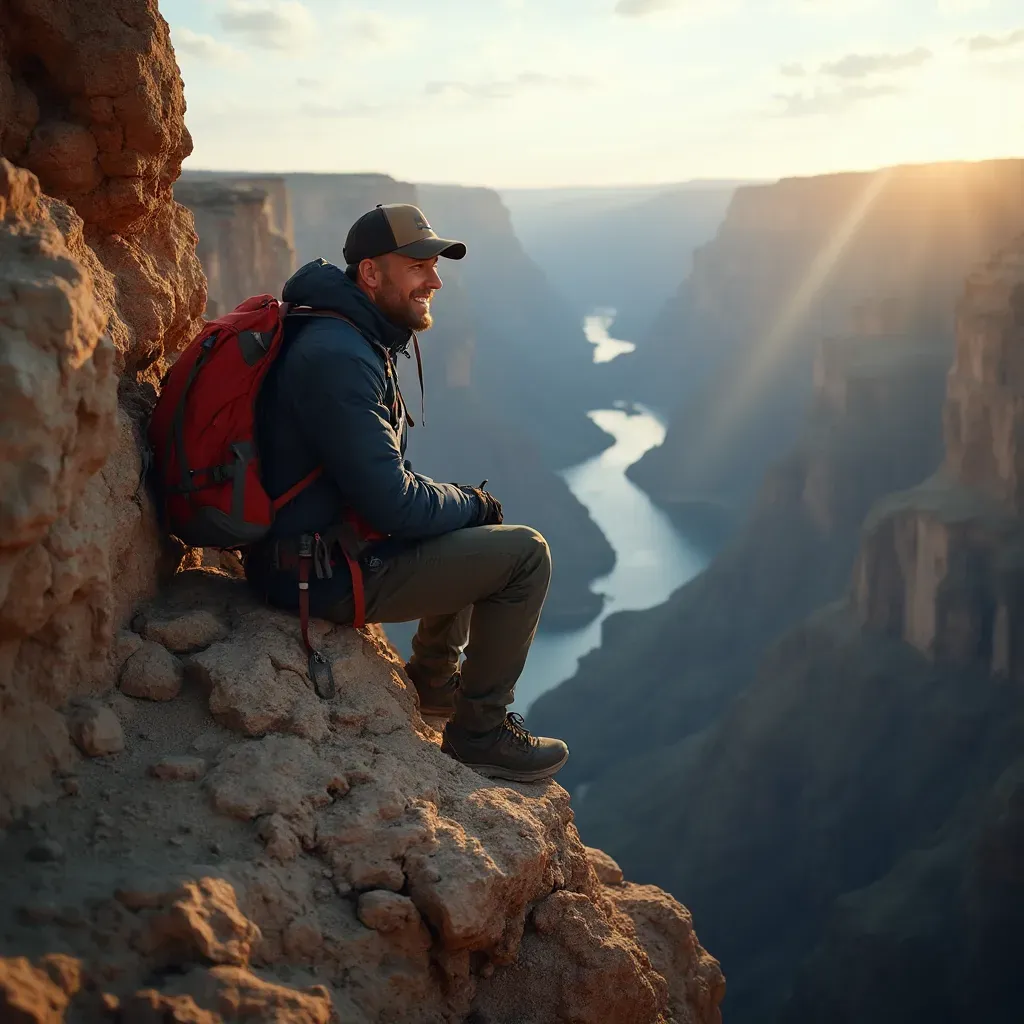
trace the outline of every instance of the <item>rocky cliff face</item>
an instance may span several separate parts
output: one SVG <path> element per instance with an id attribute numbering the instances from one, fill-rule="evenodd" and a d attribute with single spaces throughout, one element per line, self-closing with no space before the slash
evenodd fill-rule
<path id="1" fill-rule="evenodd" d="M 848 598 L 826 606 L 770 645 L 766 636 L 756 675 L 727 649 L 701 663 L 685 650 L 662 699 L 694 706 L 694 688 L 736 695 L 706 714 L 702 731 L 665 738 L 659 751 L 630 764 L 630 773 L 651 773 L 650 797 L 625 792 L 620 765 L 595 778 L 577 809 L 583 837 L 606 846 L 636 876 L 670 886 L 701 878 L 693 903 L 711 941 L 731 966 L 729 1019 L 807 1024 L 812 1021 L 1017 1020 L 1024 1004 L 1014 938 L 1024 923 L 1024 888 L 1018 868 L 1024 709 L 1019 690 L 1021 520 L 1013 485 L 1013 446 L 1000 412 L 1015 407 L 1022 389 L 1013 372 L 1023 343 L 1024 238 L 969 279 L 957 313 L 957 347 L 944 410 L 946 453 L 941 470 L 920 486 L 885 499 L 874 508 L 863 531 Z M 849 384 L 836 378 L 835 352 L 819 360 L 819 401 L 832 407 L 851 400 Z M 742 624 L 758 609 L 750 589 L 720 611 Z M 653 644 L 690 631 L 685 618 L 677 618 Z M 776 601 L 788 592 L 781 576 L 773 587 Z M 771 532 L 761 544 L 775 548 L 781 535 Z M 773 922 L 771 944 L 764 943 L 765 921 Z M 723 574 L 722 555 L 706 576 Z M 817 559 L 802 574 L 821 574 Z M 700 611 L 676 604 L 675 613 Z"/>
<path id="2" fill-rule="evenodd" d="M 157 600 L 143 607 L 120 639 L 119 692 L 72 710 L 77 738 L 94 759 L 77 760 L 62 780 L 66 799 L 25 819 L 0 848 L 7 886 L 0 908 L 0 1012 L 20 1009 L 28 1020 L 95 1019 L 138 1021 L 205 1010 L 229 1020 L 240 1001 L 253 1020 L 571 1022 L 718 1022 L 723 985 L 717 963 L 698 945 L 688 913 L 658 889 L 627 884 L 611 858 L 580 844 L 565 791 L 558 786 L 492 785 L 439 752 L 439 735 L 420 718 L 399 663 L 379 635 L 335 628 L 323 640 L 341 687 L 337 701 L 323 703 L 309 690 L 293 619 L 254 605 L 243 582 L 214 571 L 181 572 Z"/>
<path id="3" fill-rule="evenodd" d="M 970 277 L 957 314 L 958 346 L 950 374 L 945 412 L 946 458 L 943 468 L 927 485 L 896 497 L 878 510 L 868 525 L 855 576 L 854 599 L 861 619 L 872 626 L 898 636 L 933 658 L 965 665 L 984 657 L 998 673 L 1018 675 L 1021 671 L 1017 621 L 1017 559 L 1014 554 L 1024 491 L 1021 475 L 1024 457 L 1019 445 L 1020 396 L 1024 388 L 1024 255 L 1019 247 L 1010 249 Z"/>
<path id="4" fill-rule="evenodd" d="M 46 795 L 52 767 L 68 763 L 67 730 L 55 709 L 73 694 L 104 686 L 113 633 L 131 605 L 153 590 L 162 553 L 151 510 L 138 490 L 141 462 L 137 445 L 141 382 L 145 382 L 193 330 L 204 301 L 203 278 L 195 255 L 191 216 L 171 199 L 171 185 L 192 145 L 183 121 L 182 85 L 156 5 L 117 0 L 104 9 L 57 3 L 10 3 L 3 10 L 0 43 L 0 214 L 3 219 L 0 268 L 1 405 L 6 412 L 0 450 L 4 479 L 0 504 L 0 778 L 0 819 L 9 817 L 13 804 L 33 803 Z"/>
<path id="5" fill-rule="evenodd" d="M 215 180 L 179 182 L 174 189 L 175 198 L 193 212 L 198 240 L 197 251 L 209 285 L 205 316 L 210 319 L 230 311 L 245 298 L 262 293 L 279 294 L 282 284 L 295 269 L 295 249 L 289 233 L 291 216 L 283 180 L 255 179 L 267 183 L 267 187 L 249 183 L 231 184 Z"/>
<path id="6" fill-rule="evenodd" d="M 85 119 L 91 89 L 153 130 L 149 136 L 126 115 L 117 136 L 166 146 L 125 162 L 155 176 L 111 183 L 110 196 L 143 209 L 112 238 L 88 215 L 107 208 L 83 184 L 70 203 L 44 194 L 31 171 L 0 158 L 0 399 L 3 403 L 0 606 L 0 1018 L 23 1021 L 349 1021 L 629 1022 L 719 1024 L 723 983 L 718 964 L 699 946 L 687 911 L 659 889 L 628 884 L 610 857 L 581 845 L 566 792 L 554 783 L 530 787 L 494 786 L 439 752 L 439 734 L 421 718 L 399 662 L 379 633 L 314 624 L 340 685 L 337 699 L 322 702 L 312 693 L 294 619 L 256 605 L 244 582 L 220 570 L 181 570 L 157 591 L 160 543 L 139 477 L 138 424 L 147 394 L 142 384 L 195 326 L 206 296 L 189 215 L 169 194 L 184 144 L 180 79 L 156 4 L 119 0 L 103 9 L 38 0 L 0 8 L 0 36 L 10 68 L 32 69 L 31 84 L 49 111 L 66 83 L 65 148 L 59 149 L 60 181 L 85 182 L 103 194 L 108 184 L 88 177 L 98 127 Z M 22 112 L 34 109 L 25 79 L 0 79 Z M 82 56 L 76 74 L 50 81 L 40 70 L 52 64 L 63 73 Z M 158 269 L 173 251 L 182 261 L 157 282 Z"/>
<path id="7" fill-rule="evenodd" d="M 996 161 L 976 164 L 945 164 L 892 168 L 872 173 L 833 175 L 738 189 L 716 239 L 695 253 L 693 269 L 637 355 L 638 363 L 650 383 L 652 400 L 676 407 L 664 445 L 648 454 L 631 472 L 631 478 L 668 506 L 712 501 L 742 513 L 767 466 L 794 442 L 810 392 L 812 355 L 817 337 L 847 330 L 852 311 L 880 296 L 892 297 L 887 329 L 927 339 L 945 337 L 952 348 L 953 305 L 967 272 L 1011 239 L 1024 225 L 1021 161 Z"/>

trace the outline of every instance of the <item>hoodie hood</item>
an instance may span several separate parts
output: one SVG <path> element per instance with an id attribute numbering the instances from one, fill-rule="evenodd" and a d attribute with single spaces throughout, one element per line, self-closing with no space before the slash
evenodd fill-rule
<path id="1" fill-rule="evenodd" d="M 412 330 L 394 325 L 341 268 L 322 259 L 303 264 L 285 283 L 282 294 L 282 301 L 340 313 L 349 318 L 361 332 L 393 352 L 402 351 L 412 338 Z"/>

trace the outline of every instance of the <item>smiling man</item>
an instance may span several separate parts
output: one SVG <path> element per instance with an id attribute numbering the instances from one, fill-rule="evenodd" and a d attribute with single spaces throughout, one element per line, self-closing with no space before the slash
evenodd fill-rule
<path id="1" fill-rule="evenodd" d="M 501 504 L 482 488 L 433 481 L 413 471 L 405 457 L 409 416 L 397 379 L 396 358 L 418 344 L 415 333 L 431 327 L 431 299 L 441 287 L 438 258 L 463 259 L 466 245 L 438 237 L 415 205 L 380 205 L 354 223 L 344 246 L 345 270 L 321 259 L 304 265 L 285 285 L 282 299 L 296 306 L 286 320 L 285 348 L 266 378 L 257 403 L 257 428 L 264 486 L 271 496 L 281 497 L 320 470 L 320 474 L 278 511 L 269 539 L 250 548 L 245 560 L 249 582 L 272 604 L 301 612 L 305 633 L 307 613 L 345 624 L 420 620 L 408 669 L 425 713 L 451 718 L 445 726 L 443 750 L 487 776 L 529 782 L 550 777 L 567 761 L 568 749 L 562 741 L 530 736 L 518 715 L 506 713 L 536 631 L 550 578 L 550 554 L 543 536 L 526 526 L 504 526 Z"/>

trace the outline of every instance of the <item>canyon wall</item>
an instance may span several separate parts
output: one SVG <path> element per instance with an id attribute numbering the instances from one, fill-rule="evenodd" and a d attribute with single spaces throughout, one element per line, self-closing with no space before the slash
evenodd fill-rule
<path id="1" fill-rule="evenodd" d="M 312 624 L 339 685 L 331 702 L 313 695 L 295 618 L 260 606 L 244 581 L 221 569 L 183 568 L 181 549 L 164 551 L 141 478 L 141 428 L 159 374 L 197 325 L 207 297 L 190 213 L 174 202 L 170 190 L 188 146 L 181 84 L 166 26 L 152 0 L 114 0 L 106 6 L 30 0 L 0 5 L 0 125 L 0 399 L 5 413 L 0 454 L 0 873 L 0 1019 L 46 1024 L 63 1021 L 221 1021 L 352 1022 L 489 1021 L 498 1024 L 719 1024 L 724 982 L 717 962 L 700 946 L 687 910 L 655 887 L 630 885 L 610 856 L 581 845 L 566 792 L 554 783 L 515 787 L 487 781 L 440 752 L 440 734 L 418 714 L 415 692 L 380 632 Z"/>
<path id="2" fill-rule="evenodd" d="M 189 213 L 172 201 L 171 186 L 192 143 L 184 126 L 182 86 L 164 23 L 153 4 L 116 0 L 106 9 L 58 3 L 7 3 L 0 35 L 0 209 L 4 255 L 0 263 L 0 327 L 4 370 L 0 376 L 0 404 L 6 412 L 0 450 L 4 479 L 0 507 L 0 765 L 0 821 L 16 806 L 36 802 L 52 791 L 51 769 L 69 762 L 68 731 L 55 709 L 72 695 L 101 688 L 108 673 L 113 637 L 134 603 L 154 591 L 163 556 L 151 506 L 140 486 L 140 419 L 165 356 L 174 353 L 196 328 L 206 295 Z"/>
<path id="3" fill-rule="evenodd" d="M 692 654 L 690 616 L 702 628 L 701 609 L 678 598 L 707 589 L 728 570 L 729 550 L 716 560 L 705 578 L 678 594 L 651 645 L 675 643 L 676 660 L 653 697 L 673 719 L 674 735 L 647 722 L 642 742 L 658 749 L 630 761 L 629 770 L 651 780 L 643 798 L 625 784 L 622 764 L 595 767 L 577 811 L 582 835 L 602 844 L 637 877 L 671 887 L 702 882 L 692 901 L 708 939 L 731 967 L 727 1018 L 737 1021 L 829 1022 L 935 1020 L 954 1022 L 1017 1020 L 1024 1005 L 1015 938 L 1024 922 L 1024 890 L 1018 866 L 1024 707 L 1020 691 L 1022 523 L 1016 480 L 1013 420 L 1024 388 L 1016 369 L 1024 343 L 1024 236 L 969 277 L 956 310 L 956 347 L 943 410 L 945 453 L 934 448 L 926 482 L 877 501 L 862 530 L 846 597 L 835 580 L 813 614 L 789 630 L 766 631 L 745 664 L 734 653 L 751 614 L 768 624 L 770 609 L 749 586 L 717 611 L 739 629 L 715 657 Z M 891 382 L 852 387 L 845 356 L 829 346 L 817 362 L 817 407 L 860 409 L 870 420 Z M 815 555 L 764 587 L 777 602 L 828 573 L 828 563 Z M 865 471 L 881 470 L 907 437 L 906 429 L 878 431 Z M 821 494 L 802 478 L 813 523 L 823 523 Z M 761 546 L 774 549 L 786 537 L 778 529 L 761 535 Z M 919 379 L 911 348 L 902 387 Z M 623 729 L 622 708 L 612 708 L 605 724 Z M 905 390 L 906 416 L 922 399 Z M 909 460 L 889 481 L 910 471 Z"/>
<path id="4" fill-rule="evenodd" d="M 216 181 L 183 181 L 174 186 L 175 199 L 193 212 L 198 237 L 197 252 L 207 279 L 208 293 L 205 317 L 211 319 L 230 311 L 246 297 L 266 293 L 278 295 L 283 283 L 296 268 L 294 244 L 290 235 L 291 216 L 283 180 L 255 179 L 264 182 L 266 187 L 247 182 L 238 184 Z"/>
<path id="5" fill-rule="evenodd" d="M 818 337 L 847 331 L 859 305 L 892 299 L 888 328 L 926 339 L 945 338 L 952 352 L 953 302 L 967 273 L 1024 228 L 1023 162 L 1005 161 L 896 167 L 874 172 L 791 179 L 738 189 L 716 238 L 695 253 L 692 270 L 638 351 L 636 370 L 647 384 L 651 403 L 674 409 L 665 443 L 630 470 L 631 478 L 667 507 L 714 504 L 735 523 L 742 517 L 766 467 L 794 442 L 811 391 L 812 355 Z"/>

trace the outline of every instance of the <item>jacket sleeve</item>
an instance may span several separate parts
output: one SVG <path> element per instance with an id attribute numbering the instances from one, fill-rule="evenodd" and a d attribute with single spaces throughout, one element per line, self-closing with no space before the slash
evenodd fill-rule
<path id="1" fill-rule="evenodd" d="M 433 483 L 406 468 L 384 401 L 385 383 L 383 373 L 370 362 L 372 356 L 360 357 L 341 349 L 318 346 L 299 354 L 294 409 L 302 432 L 321 459 L 327 475 L 331 477 L 352 509 L 375 530 L 406 540 L 441 535 L 476 523 L 480 512 L 477 498 L 452 485 Z"/>

